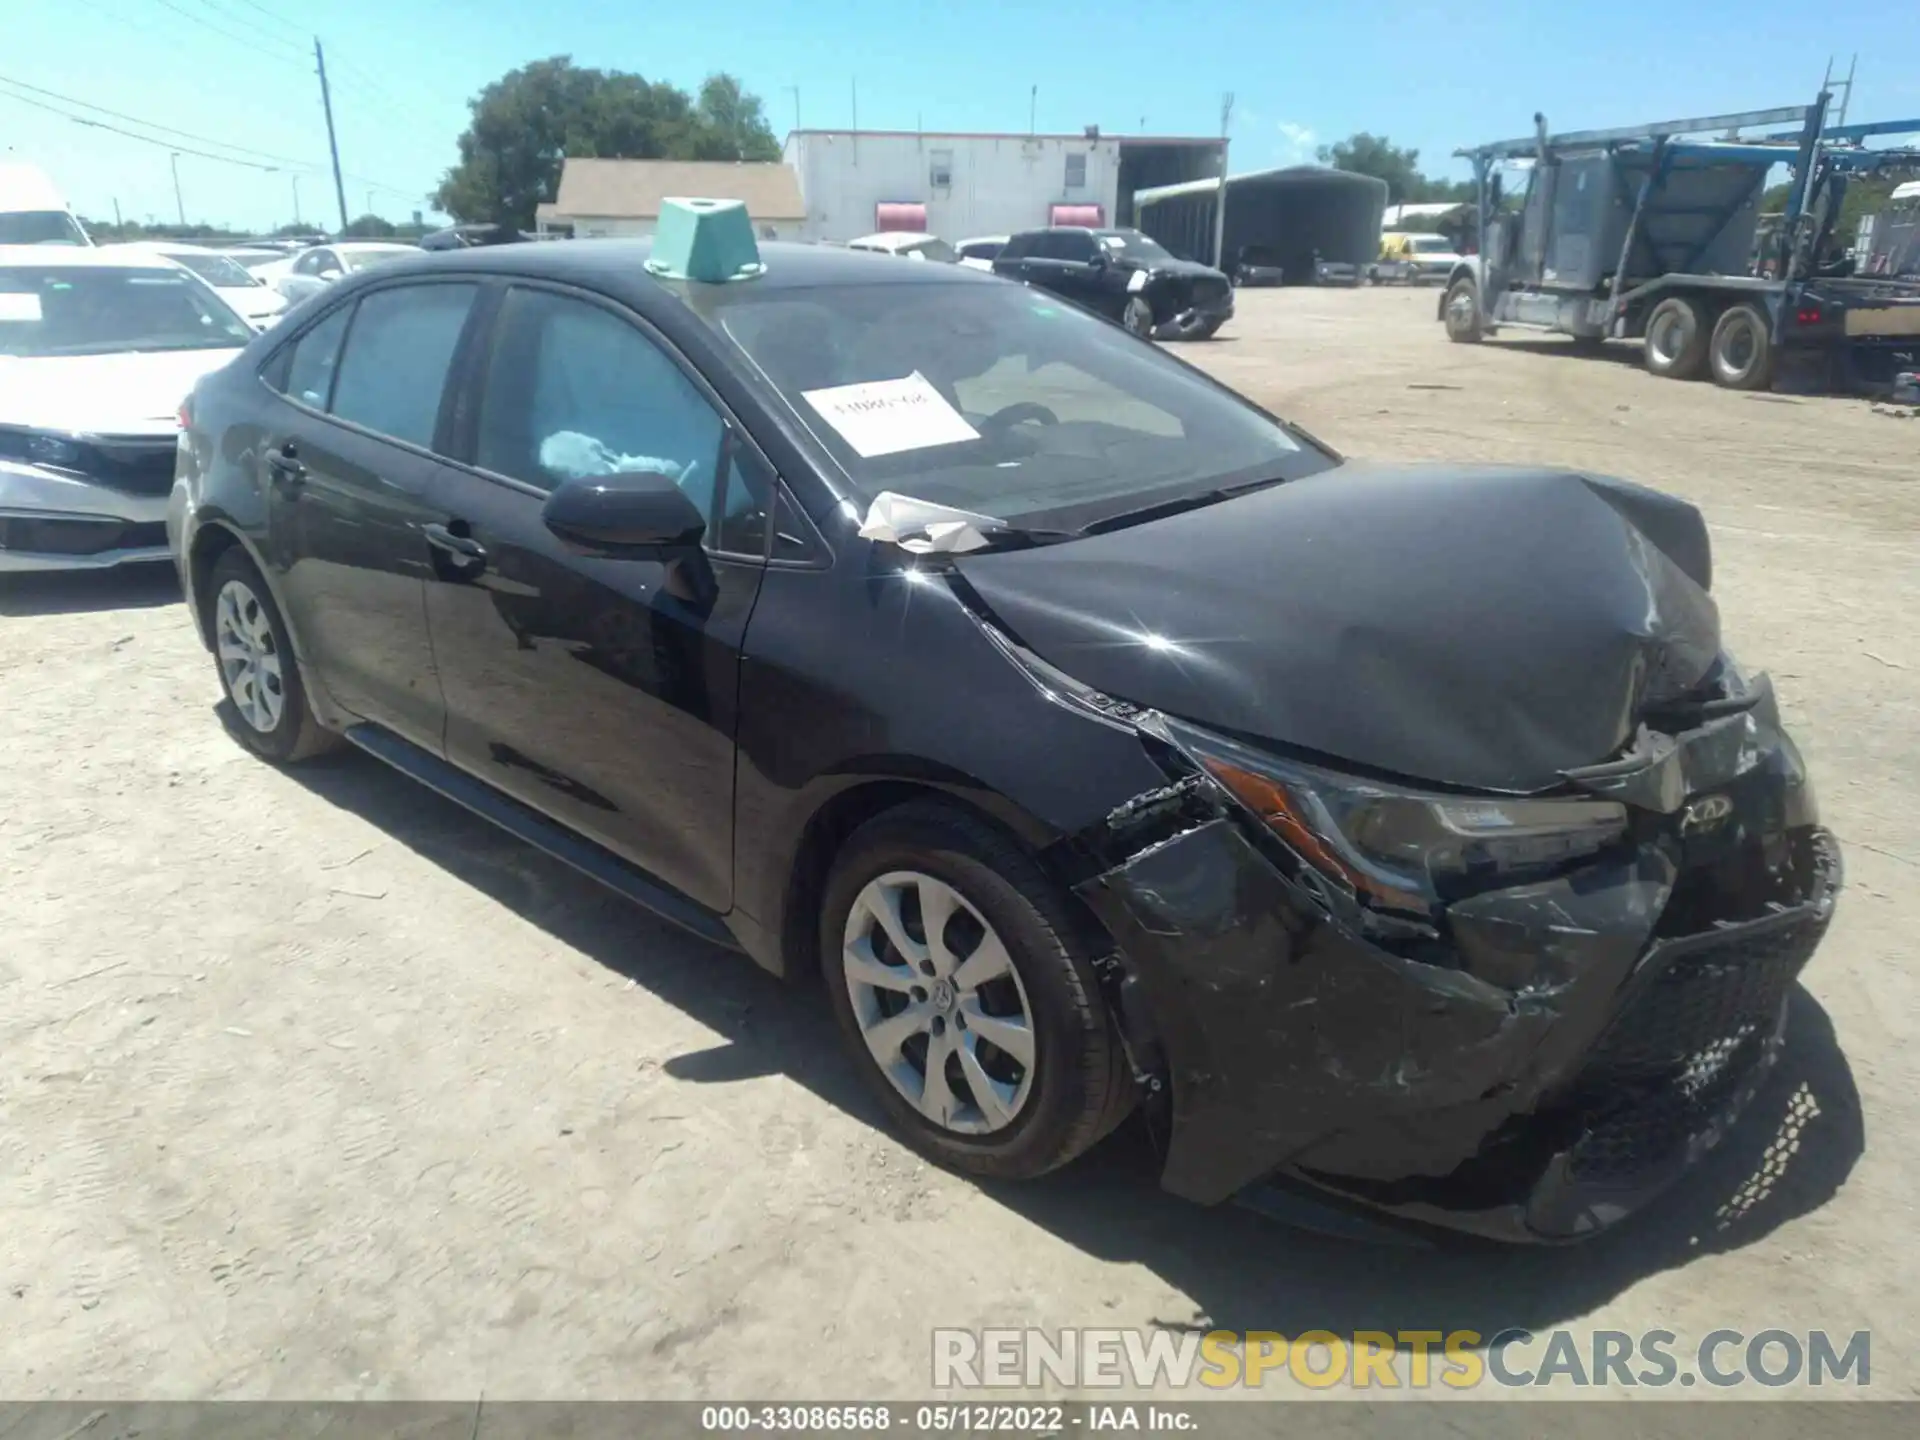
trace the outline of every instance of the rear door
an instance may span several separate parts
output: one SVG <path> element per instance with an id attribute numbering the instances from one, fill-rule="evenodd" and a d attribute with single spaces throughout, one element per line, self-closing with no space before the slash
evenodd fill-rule
<path id="1" fill-rule="evenodd" d="M 424 529 L 435 517 L 426 500 L 441 462 L 435 456 L 453 361 L 481 290 L 473 281 L 424 281 L 372 289 L 311 325 L 293 346 L 283 378 L 289 420 L 265 459 L 271 478 L 270 529 L 282 553 L 284 598 L 306 654 L 333 698 L 353 714 L 385 726 L 438 753 L 445 712 L 426 624 L 425 593 L 429 551 Z"/>
<path id="2" fill-rule="evenodd" d="M 772 475 L 704 382 L 660 336 L 631 312 L 581 292 L 518 282 L 505 292 L 487 346 L 470 379 L 473 415 L 459 448 L 472 464 L 443 471 L 432 495 L 438 520 L 457 547 L 438 551 L 427 591 L 432 638 L 447 702 L 446 755 L 462 768 L 607 847 L 713 911 L 731 906 L 735 718 L 741 645 L 765 564 Z M 544 501 L 567 478 L 636 470 L 671 473 L 709 518 L 704 558 L 674 564 L 583 556 L 569 549 L 543 524 Z"/>

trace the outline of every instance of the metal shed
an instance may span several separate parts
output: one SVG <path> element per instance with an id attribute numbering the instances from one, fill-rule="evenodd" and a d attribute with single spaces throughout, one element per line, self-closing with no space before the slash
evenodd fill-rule
<path id="1" fill-rule="evenodd" d="M 1363 267 L 1377 259 L 1381 220 L 1389 192 L 1386 183 L 1372 177 L 1318 166 L 1298 166 L 1229 176 L 1224 182 L 1225 204 L 1224 224 L 1216 231 L 1223 181 L 1208 178 L 1133 193 L 1138 227 L 1177 252 L 1230 267 L 1244 246 L 1270 251 L 1292 284 L 1311 280 L 1316 252 L 1321 260 Z"/>

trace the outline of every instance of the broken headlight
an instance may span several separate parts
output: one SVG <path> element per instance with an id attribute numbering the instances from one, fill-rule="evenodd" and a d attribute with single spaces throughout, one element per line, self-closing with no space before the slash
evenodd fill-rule
<path id="1" fill-rule="evenodd" d="M 1434 905 L 1498 885 L 1513 884 L 1603 850 L 1626 834 L 1628 819 L 1624 805 L 1600 799 L 1460 795 L 1423 791 L 1342 774 L 1281 757 L 1169 720 L 1168 737 L 1321 877 L 1375 904 L 1403 911 L 1427 911 Z"/>

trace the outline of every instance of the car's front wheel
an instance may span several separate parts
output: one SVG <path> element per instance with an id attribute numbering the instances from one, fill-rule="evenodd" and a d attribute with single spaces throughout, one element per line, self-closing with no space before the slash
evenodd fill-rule
<path id="1" fill-rule="evenodd" d="M 221 555 L 212 568 L 205 591 L 221 685 L 236 716 L 235 732 L 243 743 L 262 757 L 283 764 L 299 761 L 329 748 L 337 738 L 319 724 L 309 705 L 287 630 L 266 584 L 243 551 L 234 546 Z"/>
<path id="2" fill-rule="evenodd" d="M 1152 307 L 1144 298 L 1136 295 L 1129 297 L 1121 318 L 1124 328 L 1143 339 L 1151 339 L 1154 326 Z"/>
<path id="3" fill-rule="evenodd" d="M 1100 994 L 1089 951 L 1065 896 L 1022 849 L 985 823 L 946 805 L 921 802 L 886 812 L 852 835 L 831 872 L 822 906 L 820 943 L 833 1008 L 854 1061 L 905 1139 L 936 1161 L 981 1176 L 1029 1179 L 1066 1164 L 1106 1134 L 1131 1108 L 1133 1088 L 1116 1029 Z"/>

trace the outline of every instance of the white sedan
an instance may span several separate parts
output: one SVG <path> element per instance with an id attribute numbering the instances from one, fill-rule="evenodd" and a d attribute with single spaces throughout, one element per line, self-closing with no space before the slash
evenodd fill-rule
<path id="1" fill-rule="evenodd" d="M 918 232 L 882 232 L 847 241 L 847 248 L 891 255 L 918 261 L 953 262 L 957 257 L 953 247 L 937 236 Z"/>
<path id="2" fill-rule="evenodd" d="M 257 332 L 216 291 L 170 259 L 118 248 L 0 247 L 0 572 L 89 569 L 168 559 L 164 518 L 173 481 L 179 409 L 198 379 L 232 360 Z"/>
<path id="3" fill-rule="evenodd" d="M 136 251 L 163 257 L 188 269 L 213 288 L 256 329 L 265 329 L 289 307 L 287 298 L 234 256 L 208 248 L 176 243 L 148 242 L 130 242 L 103 248 L 118 251 Z"/>
<path id="4" fill-rule="evenodd" d="M 994 259 L 1000 254 L 1010 239 L 1008 235 L 970 237 L 959 241 L 956 247 L 958 262 L 962 266 L 992 273 Z"/>
<path id="5" fill-rule="evenodd" d="M 342 242 L 313 247 L 302 252 L 269 279 L 289 302 L 297 303 L 316 293 L 344 275 L 420 252 L 417 247 L 404 244 L 373 242 Z"/>

